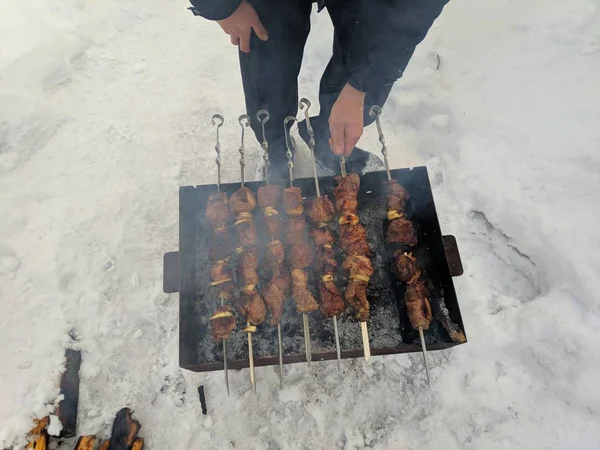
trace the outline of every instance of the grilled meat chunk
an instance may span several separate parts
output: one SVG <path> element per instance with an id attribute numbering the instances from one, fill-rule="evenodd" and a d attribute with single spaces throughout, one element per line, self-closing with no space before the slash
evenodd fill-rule
<path id="1" fill-rule="evenodd" d="M 394 254 L 394 261 L 392 266 L 392 270 L 395 275 L 403 282 L 408 283 L 417 275 L 418 277 L 418 271 L 416 261 L 416 259 L 411 255 L 398 250 Z"/>
<path id="2" fill-rule="evenodd" d="M 306 224 L 304 216 L 298 216 L 294 217 L 290 217 L 287 222 L 286 233 L 286 243 L 289 245 L 293 245 L 297 243 L 302 242 L 306 240 Z"/>
<path id="3" fill-rule="evenodd" d="M 355 225 L 340 225 L 340 246 L 347 255 L 363 255 L 367 256 L 371 254 L 371 252 L 366 239 L 366 230 L 360 223 Z"/>
<path id="4" fill-rule="evenodd" d="M 415 234 L 412 222 L 404 219 L 396 219 L 391 222 L 387 231 L 386 236 L 386 241 L 390 243 L 396 243 L 408 245 L 413 246 L 417 244 L 417 238 Z"/>
<path id="5" fill-rule="evenodd" d="M 310 266 L 313 258 L 312 249 L 308 242 L 301 242 L 296 244 L 295 244 L 289 248 L 288 255 L 289 263 L 292 268 L 304 269 Z"/>
<path id="6" fill-rule="evenodd" d="M 345 311 L 346 307 L 344 300 L 334 282 L 333 276 L 328 274 L 323 276 L 319 285 L 321 305 L 321 310 L 326 317 L 331 318 L 340 314 Z"/>
<path id="7" fill-rule="evenodd" d="M 355 173 L 351 173 L 344 177 L 338 176 L 336 179 L 337 184 L 334 190 L 335 203 L 337 212 L 341 215 L 347 214 L 349 213 L 356 214 L 358 205 L 357 198 L 358 191 L 360 187 L 360 180 L 359 175 Z"/>
<path id="8" fill-rule="evenodd" d="M 290 217 L 301 216 L 304 211 L 301 188 L 297 187 L 291 187 L 283 190 L 283 201 L 285 208 L 286 212 Z"/>
<path id="9" fill-rule="evenodd" d="M 234 215 L 238 215 L 242 213 L 249 213 L 255 209 L 256 205 L 256 199 L 254 195 L 250 189 L 246 187 L 241 187 L 229 198 L 229 209 Z"/>
<path id="10" fill-rule="evenodd" d="M 415 282 L 407 285 L 405 296 L 405 301 L 410 322 L 414 329 L 421 327 L 424 329 L 428 329 L 432 319 L 432 313 L 426 287 L 423 281 L 420 279 Z"/>
<path id="11" fill-rule="evenodd" d="M 265 302 L 270 312 L 269 324 L 274 326 L 279 324 L 283 310 L 283 303 L 289 292 L 291 280 L 291 277 L 288 268 L 284 266 L 279 268 L 278 272 L 272 277 L 263 291 Z"/>
<path id="12" fill-rule="evenodd" d="M 308 289 L 308 278 L 306 272 L 297 268 L 293 268 L 291 272 L 292 284 L 292 293 L 297 309 L 298 313 L 308 313 L 318 309 L 318 305 L 313 296 Z"/>
<path id="13" fill-rule="evenodd" d="M 258 257 L 256 248 L 246 249 L 240 253 L 237 266 L 237 274 L 238 282 L 242 285 L 244 289 L 257 286 L 259 280 L 258 269 Z"/>
<path id="14" fill-rule="evenodd" d="M 318 226 L 332 221 L 335 217 L 335 209 L 333 204 L 329 198 L 325 196 L 321 196 L 316 198 L 309 203 L 307 210 L 307 216 L 310 223 L 314 226 Z"/>
<path id="15" fill-rule="evenodd" d="M 282 196 L 282 187 L 277 185 L 273 185 L 269 184 L 264 186 L 259 187 L 257 192 L 259 208 L 263 209 L 268 207 L 276 209 L 281 202 Z"/>
<path id="16" fill-rule="evenodd" d="M 259 292 L 255 289 L 243 292 L 238 301 L 233 304 L 237 312 L 249 323 L 256 326 L 265 321 L 267 311 L 265 303 Z"/>
<path id="17" fill-rule="evenodd" d="M 393 179 L 392 181 L 385 182 L 387 194 L 387 207 L 388 211 L 395 211 L 399 214 L 404 214 L 404 210 L 406 204 L 410 198 L 410 196 L 403 186 Z"/>
<path id="18" fill-rule="evenodd" d="M 335 255 L 335 250 L 331 247 L 320 246 L 316 250 L 316 255 L 314 259 L 314 264 L 316 272 L 324 274 L 328 274 L 335 270 L 338 265 Z"/>
<path id="19" fill-rule="evenodd" d="M 313 228 L 311 232 L 314 242 L 315 246 L 320 247 L 324 245 L 328 245 L 330 246 L 334 244 L 335 238 L 330 228 L 328 227 L 323 227 L 319 228 Z"/>
<path id="20" fill-rule="evenodd" d="M 240 247 L 243 248 L 254 245 L 256 243 L 257 235 L 253 217 L 251 213 L 240 213 L 240 214 L 234 224 L 238 235 L 238 242 Z"/>
<path id="21" fill-rule="evenodd" d="M 225 228 L 231 217 L 227 202 L 227 194 L 221 192 L 219 193 L 211 194 L 208 199 L 206 207 L 206 217 L 213 230 L 219 230 Z"/>
<path id="22" fill-rule="evenodd" d="M 232 308 L 226 305 L 217 308 L 211 317 L 210 322 L 213 338 L 216 341 L 221 341 L 229 338 L 231 332 L 235 329 L 236 323 Z"/>

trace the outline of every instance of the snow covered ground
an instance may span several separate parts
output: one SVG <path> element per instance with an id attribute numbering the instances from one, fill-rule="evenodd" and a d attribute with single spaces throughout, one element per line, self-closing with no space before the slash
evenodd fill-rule
<path id="1" fill-rule="evenodd" d="M 162 294 L 162 254 L 178 247 L 177 186 L 212 182 L 213 134 L 209 116 L 220 110 L 229 120 L 223 130 L 227 181 L 238 179 L 233 159 L 240 133 L 235 119 L 244 109 L 236 52 L 216 25 L 191 16 L 184 0 L 34 0 L 0 3 L 0 369 L 0 449 L 22 442 L 33 418 L 46 415 L 56 400 L 63 354 L 73 332 L 82 356 L 79 432 L 108 436 L 115 411 L 126 404 L 135 410 L 149 449 L 230 448 L 254 449 L 381 448 L 600 448 L 600 350 L 600 227 L 600 8 L 595 0 L 452 0 L 420 47 L 384 109 L 384 124 L 393 166 L 428 165 L 443 231 L 457 237 L 467 272 L 455 281 L 470 342 L 453 350 L 431 353 L 433 388 L 426 388 L 420 355 L 379 357 L 368 367 L 360 360 L 343 362 L 344 376 L 338 377 L 333 363 L 288 366 L 285 389 L 280 391 L 274 368 L 257 369 L 259 397 L 251 393 L 246 371 L 231 373 L 232 396 L 227 398 L 220 374 L 192 374 L 178 369 L 177 296 Z M 330 54 L 331 25 L 325 12 L 315 16 L 301 77 L 301 94 L 317 99 L 317 82 Z M 206 384 L 209 416 L 202 416 L 196 392 L 198 384 Z M 378 150 L 373 129 L 368 129 L 360 146 Z M 258 156 L 251 157 L 251 168 L 258 168 Z M 258 155 L 258 144 L 248 145 Z"/>

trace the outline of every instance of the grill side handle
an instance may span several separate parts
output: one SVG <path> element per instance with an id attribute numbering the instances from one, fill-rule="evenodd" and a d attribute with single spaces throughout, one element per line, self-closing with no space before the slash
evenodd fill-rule
<path id="1" fill-rule="evenodd" d="M 180 292 L 180 264 L 179 251 L 169 252 L 164 254 L 163 261 L 163 292 L 167 294 L 176 293 Z"/>
<path id="2" fill-rule="evenodd" d="M 452 277 L 456 277 L 461 276 L 464 272 L 463 266 L 457 244 L 456 238 L 452 235 L 443 235 L 442 238 L 447 261 L 449 267 L 450 273 Z"/>

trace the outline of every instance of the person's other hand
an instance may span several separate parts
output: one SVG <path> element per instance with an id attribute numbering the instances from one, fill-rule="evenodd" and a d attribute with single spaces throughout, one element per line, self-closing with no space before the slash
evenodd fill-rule
<path id="1" fill-rule="evenodd" d="M 365 93 L 357 90 L 349 84 L 346 84 L 332 108 L 329 120 L 330 129 L 331 133 L 330 144 L 333 153 L 339 156 L 349 156 L 363 133 L 363 114 Z"/>
<path id="2" fill-rule="evenodd" d="M 263 41 L 268 40 L 268 35 L 267 31 L 261 22 L 253 6 L 246 0 L 242 0 L 240 6 L 236 9 L 232 15 L 225 19 L 216 21 L 230 38 L 233 45 L 238 45 L 240 50 L 246 53 L 250 53 L 250 39 L 252 31 Z"/>

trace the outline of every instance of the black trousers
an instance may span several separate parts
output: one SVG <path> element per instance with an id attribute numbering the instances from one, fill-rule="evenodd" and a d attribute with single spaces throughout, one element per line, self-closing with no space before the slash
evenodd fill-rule
<path id="1" fill-rule="evenodd" d="M 255 114 L 263 108 L 269 111 L 270 119 L 265 128 L 265 133 L 269 143 L 269 155 L 273 164 L 282 164 L 285 160 L 285 139 L 283 122 L 286 116 L 296 116 L 298 108 L 298 76 L 301 66 L 306 41 L 310 30 L 311 0 L 249 0 L 256 10 L 269 35 L 269 40 L 262 42 L 253 33 L 251 41 L 251 53 L 247 54 L 240 52 L 240 62 L 247 113 L 251 119 L 252 127 L 259 141 L 262 140 L 262 130 Z M 326 5 L 334 27 L 333 55 L 321 79 L 319 90 L 320 114 L 316 117 L 310 117 L 316 135 L 317 151 L 329 151 L 329 139 L 330 135 L 328 121 L 332 107 L 348 78 L 348 72 L 344 64 L 345 47 L 350 43 L 353 31 L 353 26 L 359 19 L 358 14 L 359 8 L 353 7 L 354 0 L 329 0 Z M 383 105 L 392 87 L 391 83 L 376 92 L 366 92 L 364 126 L 373 122 L 368 113 L 373 104 Z M 305 131 L 304 123 L 299 123 L 300 131 L 303 136 Z"/>

